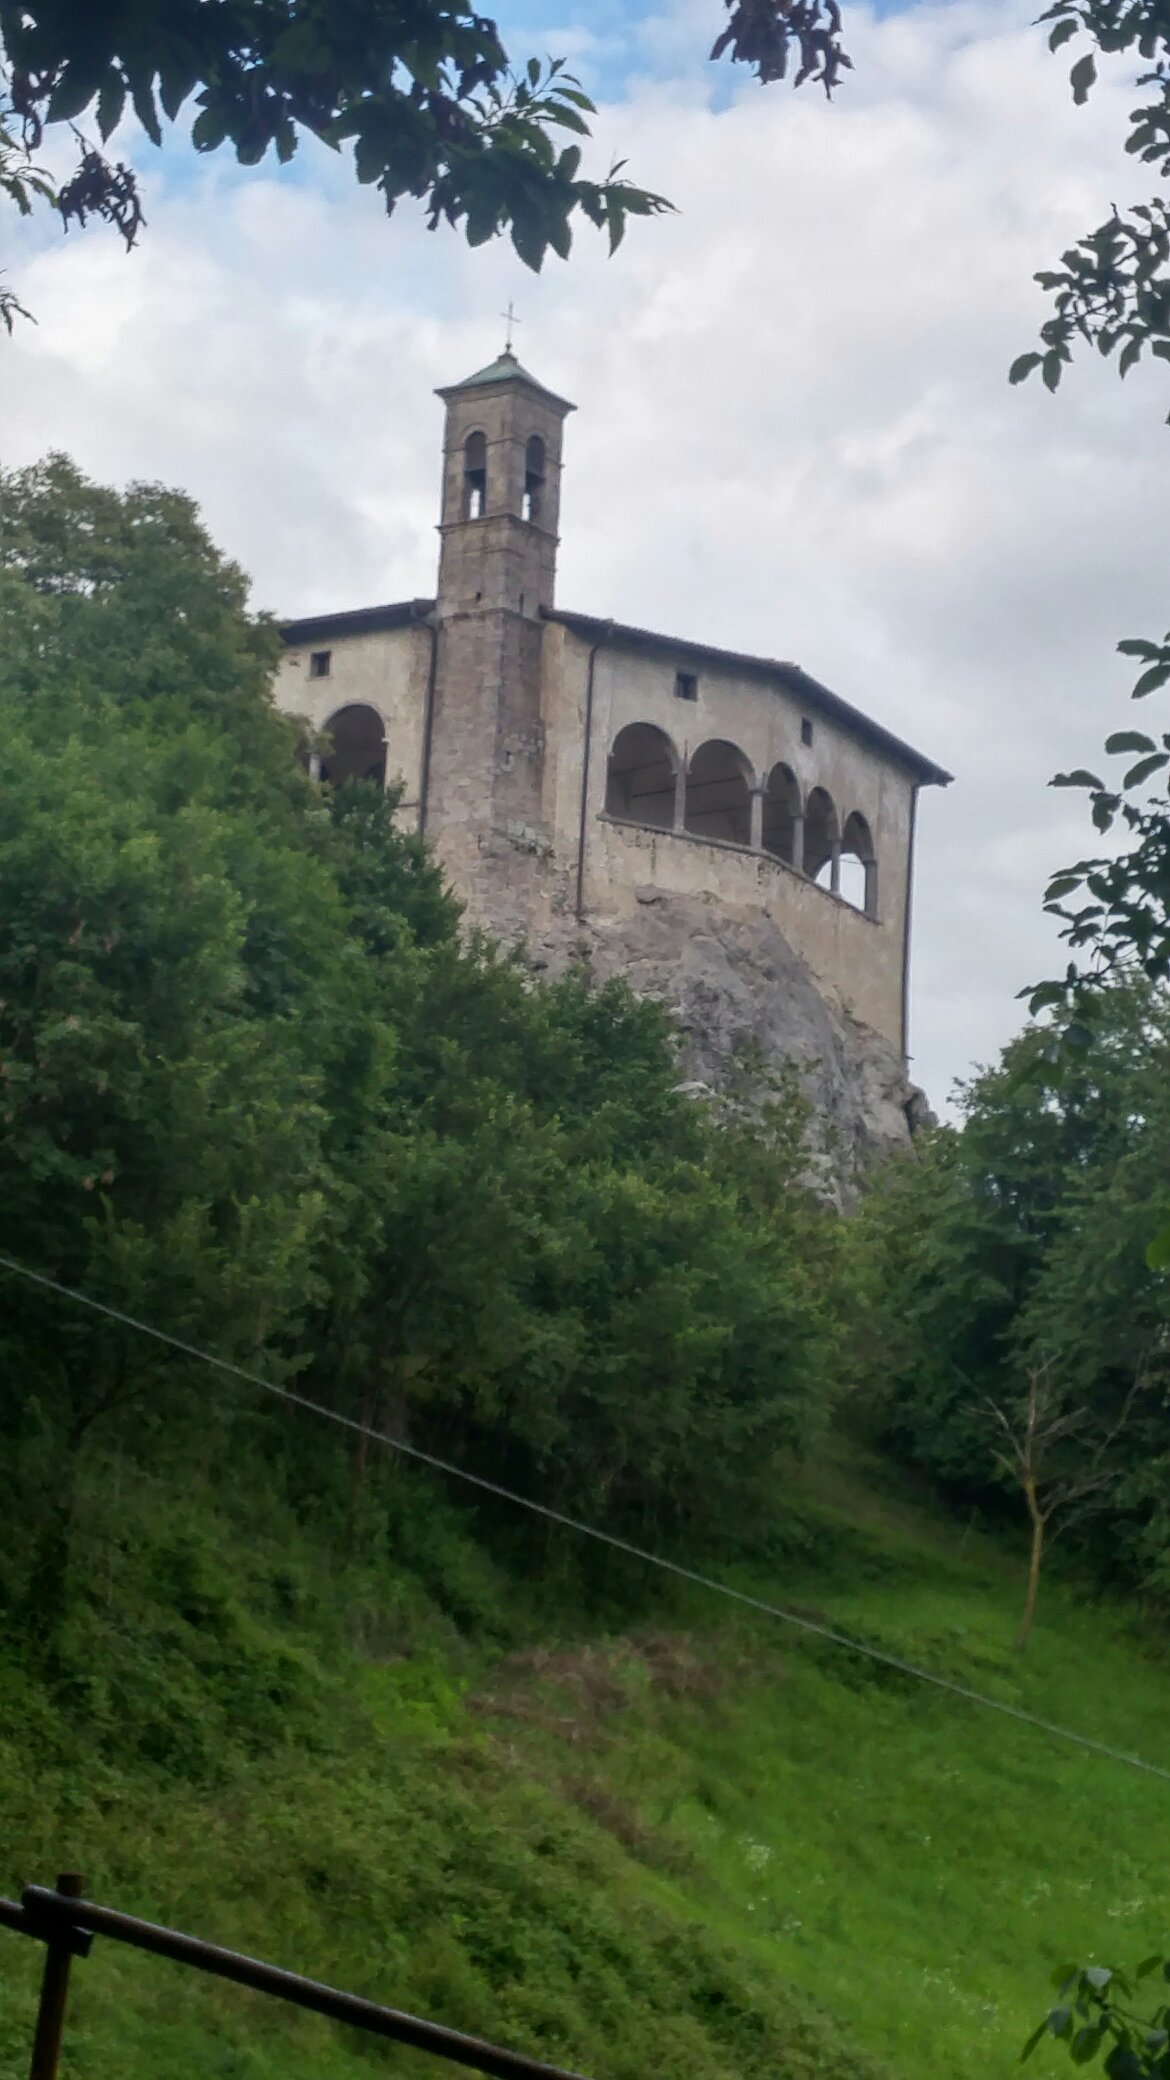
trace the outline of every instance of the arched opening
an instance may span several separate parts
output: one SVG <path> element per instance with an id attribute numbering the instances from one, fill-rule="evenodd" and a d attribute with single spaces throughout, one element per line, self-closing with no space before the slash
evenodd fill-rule
<path id="1" fill-rule="evenodd" d="M 712 740 L 701 746 L 690 760 L 686 778 L 684 828 L 698 836 L 748 846 L 751 842 L 751 768 L 743 753 L 736 746 L 724 740 Z"/>
<path id="2" fill-rule="evenodd" d="M 764 796 L 762 822 L 762 846 L 765 851 L 793 866 L 798 865 L 796 844 L 800 821 L 801 801 L 799 785 L 793 772 L 785 763 L 777 763 L 768 777 Z"/>
<path id="3" fill-rule="evenodd" d="M 534 435 L 527 441 L 525 484 L 522 506 L 522 516 L 525 521 L 534 522 L 540 517 L 545 479 L 545 445 L 540 436 Z"/>
<path id="4" fill-rule="evenodd" d="M 477 519 L 484 516 L 486 508 L 486 440 L 482 431 L 474 431 L 468 435 L 464 448 L 464 473 L 462 503 L 463 519 Z"/>
<path id="5" fill-rule="evenodd" d="M 336 712 L 325 726 L 325 732 L 331 741 L 330 746 L 321 756 L 320 778 L 335 785 L 352 778 L 373 779 L 384 786 L 386 771 L 386 750 L 383 720 L 374 709 L 364 704 L 351 704 Z"/>
<path id="6" fill-rule="evenodd" d="M 625 726 L 616 736 L 608 758 L 605 812 L 617 819 L 669 830 L 674 826 L 677 756 L 667 735 L 654 725 L 638 723 Z"/>
<path id="7" fill-rule="evenodd" d="M 823 887 L 835 887 L 835 869 L 838 863 L 839 839 L 839 824 L 836 809 L 826 789 L 814 787 L 808 797 L 805 810 L 803 852 L 803 868 L 806 875 Z"/>
<path id="8" fill-rule="evenodd" d="M 877 916 L 877 865 L 871 832 L 865 818 L 855 811 L 847 818 L 842 835 L 839 891 L 843 898 L 872 918 Z"/>

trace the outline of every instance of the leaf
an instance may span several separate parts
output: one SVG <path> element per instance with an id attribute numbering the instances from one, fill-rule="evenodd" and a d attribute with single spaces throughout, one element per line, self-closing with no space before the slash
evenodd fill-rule
<path id="1" fill-rule="evenodd" d="M 66 66 L 50 96 L 46 115 L 49 122 L 74 120 L 89 106 L 98 90 L 100 75 L 96 75 L 78 60 Z"/>
<path id="2" fill-rule="evenodd" d="M 1122 731 L 1114 733 L 1107 738 L 1104 748 L 1108 754 L 1114 755 L 1133 752 L 1153 753 L 1157 747 L 1152 739 L 1137 731 Z"/>
<path id="3" fill-rule="evenodd" d="M 1139 1983 L 1163 1965 L 1163 1959 L 1160 1954 L 1156 1953 L 1149 1956 L 1138 1964 L 1135 1974 L 1135 1978 Z M 1170 1228 L 1166 1233 L 1170 1236 Z"/>
<path id="4" fill-rule="evenodd" d="M 1140 337 L 1135 337 L 1128 341 L 1123 349 L 1118 361 L 1118 373 L 1123 378 L 1140 358 L 1143 343 Z"/>
<path id="5" fill-rule="evenodd" d="M 1049 47 L 1051 51 L 1056 51 L 1077 32 L 1080 25 L 1076 19 L 1065 17 L 1052 31 L 1049 38 Z"/>
<path id="6" fill-rule="evenodd" d="M 1163 654 L 1162 646 L 1156 645 L 1144 639 L 1125 639 L 1118 642 L 1117 649 L 1119 653 L 1151 661 L 1159 659 Z"/>
<path id="7" fill-rule="evenodd" d="M 1086 1983 L 1096 1992 L 1103 1992 L 1113 1980 L 1114 1974 L 1111 1968 L 1100 1966 L 1090 1966 L 1084 1969 L 1083 1977 Z"/>
<path id="8" fill-rule="evenodd" d="M 1127 771 L 1122 784 L 1127 789 L 1139 786 L 1147 779 L 1170 763 L 1170 754 L 1163 752 L 1158 752 L 1139 761 Z"/>
<path id="9" fill-rule="evenodd" d="M 1077 1049 L 1084 1049 L 1091 1045 L 1093 1037 L 1091 1029 L 1079 1021 L 1073 1021 L 1063 1030 L 1062 1039 L 1065 1046 Z"/>
<path id="10" fill-rule="evenodd" d="M 1020 355 L 1011 365 L 1008 375 L 1009 384 L 1016 385 L 1025 380 L 1041 363 L 1043 356 L 1038 352 L 1033 351 Z"/>
<path id="11" fill-rule="evenodd" d="M 1053 392 L 1058 388 L 1061 378 L 1063 357 L 1059 350 L 1053 348 L 1042 357 L 1042 379 L 1048 391 Z"/>
<path id="12" fill-rule="evenodd" d="M 1059 2038 L 1067 2035 L 1071 2021 L 1071 2008 L 1066 2005 L 1057 2005 L 1049 2012 L 1045 2027 L 1052 2036 Z"/>
<path id="13" fill-rule="evenodd" d="M 1110 2052 L 1105 2061 L 1105 2071 L 1110 2080 L 1143 2080 L 1143 2065 L 1136 2053 L 1128 2045 L 1118 2044 Z"/>
<path id="14" fill-rule="evenodd" d="M 1070 84 L 1072 88 L 1074 104 L 1083 105 L 1097 76 L 1094 56 L 1091 52 L 1085 54 L 1073 67 L 1070 74 Z"/>
<path id="15" fill-rule="evenodd" d="M 1052 787 L 1080 787 L 1100 791 L 1104 784 L 1102 780 L 1085 769 L 1077 769 L 1067 774 L 1058 774 L 1048 783 Z"/>
<path id="16" fill-rule="evenodd" d="M 1021 2052 L 1020 2063 L 1026 2062 L 1033 2054 L 1048 2033 L 1048 2024 L 1046 2018 L 1036 2028 L 1026 2042 Z"/>
<path id="17" fill-rule="evenodd" d="M 1170 680 L 1170 660 L 1152 666 L 1138 678 L 1132 690 L 1132 699 L 1141 699 L 1159 688 Z"/>
<path id="18" fill-rule="evenodd" d="M 206 152 L 216 149 L 223 141 L 227 133 L 226 119 L 218 108 L 204 108 L 197 117 L 192 128 L 192 142 L 197 151 Z"/>
<path id="19" fill-rule="evenodd" d="M 153 144 L 161 146 L 162 138 L 154 95 L 152 75 L 140 72 L 130 77 L 129 81 L 134 109 L 139 121 Z"/>
<path id="20" fill-rule="evenodd" d="M 1170 1220 L 1154 1236 L 1146 1248 L 1145 1257 L 1148 1268 L 1155 1271 L 1170 1268 Z M 1142 1977 L 1148 1968 L 1156 1968 L 1160 1960 L 1155 1959 L 1148 1961 L 1148 1967 L 1139 1967 L 1138 1977 Z"/>
<path id="21" fill-rule="evenodd" d="M 126 93 L 125 83 L 118 71 L 111 66 L 103 81 L 98 100 L 97 117 L 98 129 L 103 141 L 107 140 L 120 122 L 124 108 Z"/>

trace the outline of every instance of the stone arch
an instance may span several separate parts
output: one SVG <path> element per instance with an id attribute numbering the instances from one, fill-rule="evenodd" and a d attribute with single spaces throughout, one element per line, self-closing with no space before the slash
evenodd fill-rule
<path id="1" fill-rule="evenodd" d="M 816 786 L 809 793 L 805 807 L 803 843 L 803 869 L 806 876 L 821 885 L 836 888 L 836 868 L 839 860 L 840 826 L 837 811 L 830 795 L 823 787 Z"/>
<path id="2" fill-rule="evenodd" d="M 846 819 L 841 840 L 840 892 L 844 899 L 871 917 L 877 916 L 877 859 L 870 828 L 865 818 L 855 810 Z"/>
<path id="3" fill-rule="evenodd" d="M 320 778 L 335 785 L 352 778 L 374 779 L 381 785 L 385 784 L 387 756 L 384 721 L 376 710 L 365 704 L 356 703 L 343 706 L 324 724 L 324 734 L 331 740 L 328 748 L 321 753 Z"/>
<path id="4" fill-rule="evenodd" d="M 528 522 L 535 522 L 540 518 L 546 471 L 545 444 L 541 436 L 534 434 L 527 440 L 525 462 L 525 481 L 522 508 L 522 518 Z"/>
<path id="5" fill-rule="evenodd" d="M 633 723 L 621 728 L 614 740 L 608 757 L 605 806 L 607 814 L 618 819 L 662 829 L 674 829 L 678 756 L 666 732 L 649 723 Z"/>
<path id="6" fill-rule="evenodd" d="M 686 778 L 684 820 L 686 830 L 696 836 L 747 846 L 751 844 L 751 813 L 752 767 L 741 749 L 726 740 L 708 740 L 689 759 Z"/>
<path id="7" fill-rule="evenodd" d="M 461 509 L 463 519 L 477 519 L 483 517 L 486 511 L 487 467 L 486 437 L 482 431 L 474 430 L 468 434 L 464 444 L 464 464 Z"/>
<path id="8" fill-rule="evenodd" d="M 785 762 L 778 762 L 769 773 L 764 792 L 762 816 L 762 850 L 794 867 L 800 864 L 798 841 L 802 834 L 802 810 L 800 786 L 795 774 Z"/>

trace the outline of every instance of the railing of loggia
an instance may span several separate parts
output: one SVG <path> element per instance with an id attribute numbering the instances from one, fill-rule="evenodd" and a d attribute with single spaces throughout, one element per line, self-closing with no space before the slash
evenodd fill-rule
<path id="1" fill-rule="evenodd" d="M 580 2076 L 268 1963 L 85 1899 L 83 1881 L 75 1874 L 62 1874 L 55 1889 L 29 1885 L 18 1902 L 0 1899 L 0 1926 L 36 1939 L 47 1946 L 30 2069 L 30 2080 L 57 2080 L 72 1959 L 88 1955 L 94 1936 L 109 1939 L 235 1983 L 374 2035 L 407 2045 L 455 2065 L 504 2080 L 582 2080 Z"/>

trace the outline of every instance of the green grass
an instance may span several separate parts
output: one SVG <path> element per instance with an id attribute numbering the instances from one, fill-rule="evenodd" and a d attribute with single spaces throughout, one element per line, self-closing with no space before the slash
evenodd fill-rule
<path id="1" fill-rule="evenodd" d="M 305 1530 L 275 1496 L 252 1512 L 126 1476 L 114 1502 L 102 1471 L 87 1503 L 71 1634 L 52 1684 L 0 1659 L 0 1890 L 80 1866 L 96 1896 L 614 2080 L 866 2080 L 1007 2074 L 1045 2001 L 1048 1970 L 1064 1958 L 1129 1960 L 1167 1943 L 1170 1788 L 693 1591 L 658 1590 L 617 1560 L 587 1594 L 557 1547 L 530 1585 L 488 1562 L 447 1506 L 404 1474 L 391 1492 L 393 1533 L 386 1557 L 340 1560 L 325 1526 Z M 1010 1646 L 1020 1588 L 1019 1555 L 892 1488 L 884 1471 L 825 1470 L 782 1523 L 774 1562 L 737 1573 L 741 1585 L 818 1612 L 861 1637 L 1157 1762 L 1170 1763 L 1170 1669 L 1164 1644 L 1066 1587 L 1048 1583 L 1032 1648 L 1021 1661 Z M 170 2072 L 199 2080 L 330 2080 L 372 2065 L 418 2074 L 430 2065 L 105 1943 L 76 1972 L 64 2080 L 136 2080 Z M 37 1960 L 34 1947 L 0 1931 L 0 2077 L 24 2075 Z"/>

